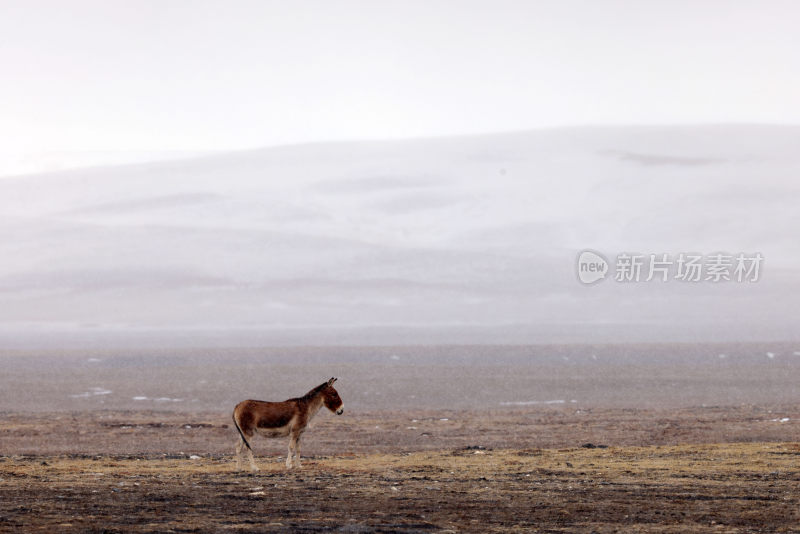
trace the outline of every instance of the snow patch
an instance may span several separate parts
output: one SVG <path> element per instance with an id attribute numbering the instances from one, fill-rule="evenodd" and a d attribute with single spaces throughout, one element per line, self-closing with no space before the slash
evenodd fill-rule
<path id="1" fill-rule="evenodd" d="M 77 394 L 70 395 L 71 398 L 87 398 L 91 396 L 97 396 L 108 395 L 112 393 L 112 391 L 101 387 L 92 387 L 87 391 Z"/>
<path id="2" fill-rule="evenodd" d="M 565 404 L 567 400 L 558 400 L 536 401 L 537 400 L 529 401 L 512 401 L 500 402 L 500 405 L 507 406 L 514 406 L 537 405 L 544 405 L 561 404 Z M 573 402 L 578 402 L 576 401 L 570 401 Z"/>

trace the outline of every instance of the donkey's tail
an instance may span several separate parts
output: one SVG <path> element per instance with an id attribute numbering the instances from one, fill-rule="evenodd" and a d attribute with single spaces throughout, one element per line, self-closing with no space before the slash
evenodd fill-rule
<path id="1" fill-rule="evenodd" d="M 232 419 L 233 417 L 233 420 L 234 424 L 242 440 L 247 447 L 248 449 L 252 451 L 252 449 L 250 445 L 238 424 L 238 423 L 236 419 L 236 414 L 234 411 Z"/>

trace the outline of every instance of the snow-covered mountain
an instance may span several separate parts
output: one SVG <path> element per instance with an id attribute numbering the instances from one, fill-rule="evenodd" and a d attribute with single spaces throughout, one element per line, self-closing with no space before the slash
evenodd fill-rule
<path id="1" fill-rule="evenodd" d="M 93 334 L 160 331 L 227 332 L 233 345 L 241 332 L 293 332 L 295 342 L 315 342 L 301 333 L 324 330 L 353 343 L 365 329 L 387 333 L 370 341 L 413 342 L 415 329 L 448 332 L 445 341 L 520 341 L 796 337 L 800 283 L 800 127 L 719 126 L 583 128 L 399 141 L 325 143 L 280 147 L 164 162 L 0 178 L 0 341 L 55 332 Z M 663 253 L 761 252 L 765 259 L 758 283 L 618 283 L 608 280 L 587 288 L 575 278 L 576 253 L 588 247 L 614 257 L 618 252 Z"/>

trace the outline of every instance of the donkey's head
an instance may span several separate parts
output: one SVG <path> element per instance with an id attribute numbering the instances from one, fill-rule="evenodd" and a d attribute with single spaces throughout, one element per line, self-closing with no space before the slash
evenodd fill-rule
<path id="1" fill-rule="evenodd" d="M 334 389 L 333 384 L 337 379 L 332 377 L 324 386 L 322 390 L 323 401 L 325 406 L 331 411 L 340 416 L 343 412 L 343 402 L 339 396 L 338 392 Z"/>

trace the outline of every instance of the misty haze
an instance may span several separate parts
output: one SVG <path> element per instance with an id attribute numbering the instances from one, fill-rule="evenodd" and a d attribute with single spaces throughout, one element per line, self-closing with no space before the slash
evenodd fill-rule
<path id="1" fill-rule="evenodd" d="M 800 523 L 800 132 L 798 4 L 790 2 L 471 1 L 467 2 L 264 2 L 259 0 L 138 2 L 9 0 L 0 11 L 0 532 L 653 532 L 796 532 Z"/>
<path id="2" fill-rule="evenodd" d="M 798 186 L 792 175 L 800 164 L 798 127 L 709 126 L 563 129 L 477 136 L 379 142 L 308 144 L 130 166 L 92 168 L 0 180 L 0 204 L 3 216 L 0 275 L 0 334 L 9 346 L 108 342 L 178 345 L 226 341 L 229 345 L 416 342 L 466 342 L 727 341 L 796 339 L 797 271 Z M 758 283 L 657 283 L 580 285 L 575 277 L 575 255 L 584 247 L 616 253 L 762 253 L 764 272 Z"/>

